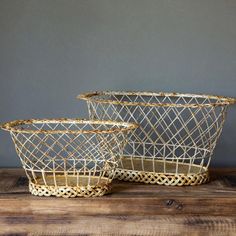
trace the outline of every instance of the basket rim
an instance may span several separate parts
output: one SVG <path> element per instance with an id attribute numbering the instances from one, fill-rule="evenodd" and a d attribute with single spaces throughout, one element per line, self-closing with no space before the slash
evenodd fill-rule
<path id="1" fill-rule="evenodd" d="M 88 92 L 82 93 L 77 96 L 77 99 L 81 99 L 83 100 L 90 101 L 98 103 L 122 105 L 131 106 L 147 106 L 154 107 L 158 106 L 163 107 L 190 107 L 194 108 L 203 107 L 213 107 L 231 105 L 236 103 L 236 98 L 232 98 L 228 97 L 215 95 L 195 94 L 186 93 L 164 92 L 148 92 L 142 91 L 144 92 L 126 91 L 96 91 L 92 92 Z M 175 97 L 196 98 L 206 98 L 218 100 L 220 99 L 220 102 L 215 102 L 202 104 L 192 103 L 187 104 L 181 103 L 177 104 L 171 103 L 160 103 L 140 102 L 120 101 L 109 99 L 95 99 L 96 96 L 100 96 L 101 95 L 131 95 L 138 96 L 136 95 L 151 96 L 160 96 L 158 97 L 165 96 Z"/>
<path id="2" fill-rule="evenodd" d="M 108 120 L 98 120 L 80 119 L 74 118 L 76 119 L 62 118 L 58 118 L 56 119 L 42 119 L 14 120 L 9 122 L 3 123 L 0 127 L 1 129 L 12 132 L 20 133 L 45 134 L 106 134 L 120 132 L 127 132 L 139 127 L 138 123 L 124 122 Z M 50 130 L 38 129 L 40 130 L 24 129 L 19 127 L 17 128 L 16 126 L 28 124 L 46 124 L 46 123 L 50 124 L 51 123 L 56 123 L 61 124 L 59 123 L 76 124 L 96 124 L 113 125 L 117 125 L 121 127 L 115 128 L 109 128 L 106 130 L 99 129 L 83 130 Z"/>

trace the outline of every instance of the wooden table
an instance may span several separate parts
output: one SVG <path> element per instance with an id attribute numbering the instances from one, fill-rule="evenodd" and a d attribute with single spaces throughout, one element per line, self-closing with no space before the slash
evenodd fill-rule
<path id="1" fill-rule="evenodd" d="M 33 196 L 28 193 L 28 183 L 22 170 L 16 169 L 0 169 L 0 235 L 102 235 L 192 235 L 236 235 L 236 168 L 234 169 L 220 169 L 211 171 L 212 177 L 212 181 L 208 184 L 192 187 L 171 187 L 120 182 L 114 180 L 113 189 L 113 193 L 99 198 L 83 199 L 85 198 L 67 199 L 48 197 L 39 197 Z"/>

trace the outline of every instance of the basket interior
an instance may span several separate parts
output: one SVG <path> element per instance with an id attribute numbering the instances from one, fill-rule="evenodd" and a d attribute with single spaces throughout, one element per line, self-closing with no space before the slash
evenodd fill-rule
<path id="1" fill-rule="evenodd" d="M 181 160 L 171 160 L 173 161 L 154 158 L 155 159 L 145 157 L 145 158 L 136 157 L 132 157 L 126 156 L 127 157 L 123 157 L 121 162 L 120 163 L 119 168 L 133 171 L 144 172 L 150 172 L 170 174 L 177 174 L 175 175 L 181 174 L 185 175 L 202 173 L 206 171 L 206 169 L 203 164 L 199 163 L 194 163 L 188 162 Z"/>
<path id="2" fill-rule="evenodd" d="M 111 179 L 105 177 L 100 176 L 80 175 L 69 175 L 58 174 L 54 175 L 49 175 L 39 176 L 33 180 L 33 178 L 30 178 L 33 183 L 35 184 L 49 186 L 68 186 L 72 187 L 85 186 L 96 186 L 101 185 L 99 186 L 105 185 L 111 182 Z"/>

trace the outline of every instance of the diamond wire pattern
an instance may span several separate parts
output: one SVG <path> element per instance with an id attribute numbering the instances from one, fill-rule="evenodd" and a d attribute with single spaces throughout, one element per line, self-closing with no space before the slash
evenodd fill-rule
<path id="1" fill-rule="evenodd" d="M 109 133 L 48 133 L 32 133 L 16 132 L 12 131 L 11 135 L 14 142 L 16 150 L 19 156 L 28 176 L 32 182 L 37 182 L 37 179 L 43 177 L 45 185 L 46 184 L 45 172 L 49 175 L 61 174 L 70 175 L 85 175 L 102 177 L 112 173 L 117 166 L 123 149 L 127 141 L 127 133 L 120 131 Z M 34 123 L 26 125 L 22 124 L 20 128 L 23 130 L 25 129 L 34 130 L 81 130 L 106 129 L 119 128 L 119 125 L 93 124 L 59 123 Z M 110 180 L 114 177 L 110 174 Z"/>
<path id="2" fill-rule="evenodd" d="M 189 166 L 188 173 L 191 173 L 191 167 L 198 164 L 200 167 L 208 167 L 210 160 L 218 138 L 221 132 L 225 118 L 227 106 L 200 106 L 192 107 L 170 106 L 153 106 L 131 105 L 121 104 L 125 101 L 130 102 L 158 103 L 183 104 L 205 104 L 218 103 L 222 102 L 211 98 L 193 97 L 180 97 L 162 96 L 122 95 L 113 94 L 103 95 L 97 95 L 91 100 L 87 99 L 89 114 L 91 119 L 110 119 L 114 120 L 139 123 L 140 127 L 133 132 L 130 136 L 128 144 L 124 151 L 124 157 L 129 158 L 137 158 L 141 161 L 152 158 L 153 162 L 159 159 L 165 162 L 170 161 L 176 163 L 176 167 L 173 174 L 179 174 L 178 163 L 187 163 Z M 101 99 L 106 100 L 118 101 L 118 104 L 100 102 Z M 153 169 L 143 167 L 143 171 L 155 171 L 155 166 L 153 163 Z M 133 170 L 135 170 L 134 164 L 131 164 Z M 160 170 L 165 173 L 165 169 Z"/>

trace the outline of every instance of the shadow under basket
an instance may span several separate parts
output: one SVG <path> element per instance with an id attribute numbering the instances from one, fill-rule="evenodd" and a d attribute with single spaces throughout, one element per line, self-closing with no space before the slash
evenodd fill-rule
<path id="1" fill-rule="evenodd" d="M 230 98 L 218 96 L 189 94 L 170 93 L 166 93 L 111 91 L 98 91 L 79 95 L 78 98 L 85 100 L 87 102 L 90 119 L 97 119 L 104 120 L 109 119 L 113 120 L 138 123 L 139 127 L 132 132 L 126 145 L 123 152 L 123 157 L 116 172 L 116 178 L 121 180 L 173 186 L 196 185 L 207 182 L 209 178 L 208 173 L 208 168 L 218 139 L 221 133 L 226 116 L 228 107 L 236 102 L 235 98 Z"/>

